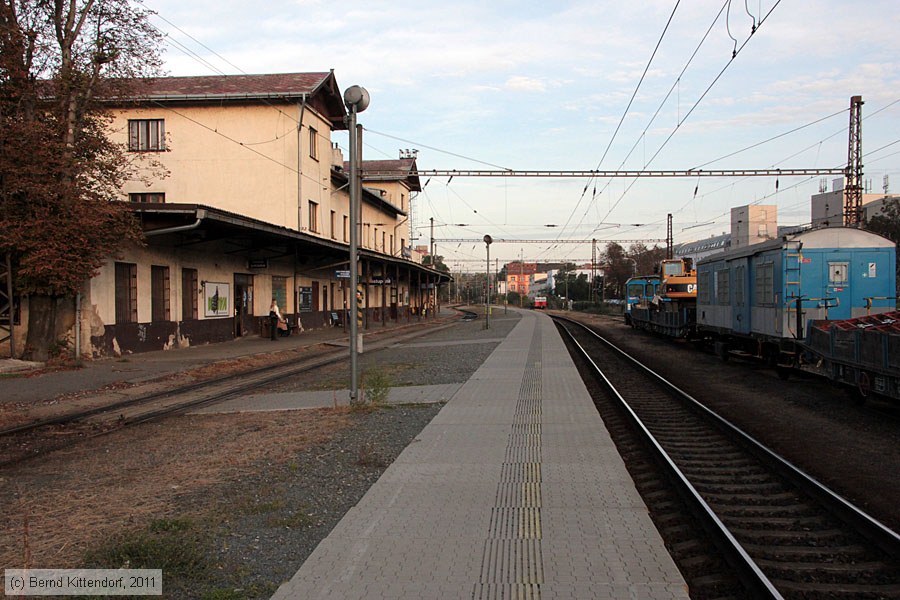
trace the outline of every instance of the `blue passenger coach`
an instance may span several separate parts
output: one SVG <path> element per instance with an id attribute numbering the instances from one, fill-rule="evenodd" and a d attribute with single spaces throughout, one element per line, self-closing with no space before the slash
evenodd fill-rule
<path id="1" fill-rule="evenodd" d="M 736 350 L 767 358 L 773 365 L 794 363 L 794 342 L 803 339 L 810 321 L 844 319 L 894 310 L 896 306 L 896 258 L 894 243 L 879 235 L 856 228 L 837 227 L 807 230 L 771 241 L 732 250 L 703 259 L 698 264 L 697 328 L 699 333 L 714 339 L 717 350 L 724 358 L 730 350 Z"/>

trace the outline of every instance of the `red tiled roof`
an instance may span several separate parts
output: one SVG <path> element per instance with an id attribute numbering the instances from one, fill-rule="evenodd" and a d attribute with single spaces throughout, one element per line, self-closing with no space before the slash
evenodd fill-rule
<path id="1" fill-rule="evenodd" d="M 316 91 L 332 73 L 328 72 L 317 72 L 313 73 L 302 73 L 247 75 L 168 77 L 153 79 L 142 92 L 148 97 L 165 97 L 170 98 L 183 97 L 226 96 L 239 97 L 298 96 Z"/>
<path id="2" fill-rule="evenodd" d="M 327 119 L 335 130 L 347 129 L 344 120 L 346 109 L 333 72 L 325 72 L 241 75 L 174 77 L 164 77 L 145 81 L 143 86 L 127 102 L 176 103 L 197 104 L 231 102 L 240 103 L 298 101 L 306 101 Z M 121 103 L 124 99 L 118 98 L 111 101 Z"/>
<path id="3" fill-rule="evenodd" d="M 363 160 L 361 166 L 363 173 L 363 180 L 369 182 L 406 180 L 411 191 L 421 191 L 418 175 L 411 177 L 410 172 L 417 169 L 415 162 L 416 158 L 400 158 L 402 159 L 380 160 Z M 343 168 L 345 172 L 349 172 L 349 161 L 344 161 Z M 369 175 L 369 173 L 378 173 L 375 175 Z"/>

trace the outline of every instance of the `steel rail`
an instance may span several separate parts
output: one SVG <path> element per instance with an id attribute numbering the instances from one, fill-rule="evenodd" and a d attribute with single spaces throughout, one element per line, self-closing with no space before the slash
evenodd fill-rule
<path id="1" fill-rule="evenodd" d="M 696 508 L 696 513 L 703 526 L 712 537 L 717 547 L 721 550 L 727 561 L 737 572 L 738 577 L 754 598 L 764 599 L 783 600 L 783 597 L 768 578 L 735 538 L 636 414 L 598 366 L 566 327 L 562 327 L 572 343 L 591 366 L 604 385 L 648 444 L 652 453 L 668 472 L 679 493 L 688 504 Z M 589 331 L 584 325 L 573 320 L 553 315 L 552 319 L 575 325 Z M 598 336 L 601 341 L 607 342 Z"/>
<path id="2" fill-rule="evenodd" d="M 719 427 L 734 437 L 748 450 L 758 458 L 777 467 L 778 473 L 802 490 L 826 506 L 839 518 L 875 544 L 894 559 L 900 557 L 900 535 L 835 492 L 792 463 L 774 452 L 752 436 L 713 411 L 684 391 L 583 324 L 571 319 L 553 316 L 553 318 L 565 321 L 578 326 L 671 392 L 681 398 L 695 409 L 716 422 Z"/>
<path id="3" fill-rule="evenodd" d="M 217 377 L 179 386 L 174 388 L 142 395 L 92 408 L 42 419 L 0 430 L 0 438 L 30 431 L 43 427 L 78 422 L 96 416 L 162 399 L 185 394 L 216 385 L 224 384 L 232 380 L 241 379 L 242 383 L 233 389 L 237 392 L 244 391 L 279 378 L 296 374 L 340 361 L 346 356 L 346 349 L 341 348 L 298 363 L 295 357 L 267 365 L 257 366 L 250 372 L 243 370 Z M 396 338 L 411 338 L 435 331 L 435 328 L 410 333 L 401 331 L 399 335 L 389 337 L 387 341 L 395 344 Z M 370 345 L 369 352 L 384 348 L 380 341 Z M 262 374 L 276 372 L 272 377 L 254 377 Z M 247 381 L 248 375 L 254 376 L 251 381 Z M 232 394 L 226 390 L 218 394 Z"/>

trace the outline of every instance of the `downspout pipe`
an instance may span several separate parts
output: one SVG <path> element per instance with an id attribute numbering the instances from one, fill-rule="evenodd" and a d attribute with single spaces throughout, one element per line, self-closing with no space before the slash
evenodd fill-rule
<path id="1" fill-rule="evenodd" d="M 302 158 L 303 154 L 302 149 L 302 137 L 303 121 L 308 100 L 308 94 L 304 93 L 300 105 L 299 117 L 297 129 L 297 231 L 300 232 L 302 228 Z M 300 316 L 298 292 L 299 286 L 299 248 L 295 245 L 294 258 L 293 290 L 294 310 L 296 311 L 298 327 L 300 323 Z"/>
<path id="2" fill-rule="evenodd" d="M 302 149 L 302 137 L 303 121 L 308 100 L 308 95 L 304 93 L 299 107 L 300 109 L 299 119 L 297 127 L 297 146 L 298 150 L 297 159 L 297 215 L 298 219 L 297 228 L 299 232 L 302 228 L 302 158 L 303 154 Z"/>
<path id="3" fill-rule="evenodd" d="M 196 212 L 197 217 L 195 222 L 191 224 L 166 228 L 156 229 L 144 232 L 144 237 L 149 237 L 192 230 L 197 228 L 207 216 L 206 210 L 201 209 Z"/>

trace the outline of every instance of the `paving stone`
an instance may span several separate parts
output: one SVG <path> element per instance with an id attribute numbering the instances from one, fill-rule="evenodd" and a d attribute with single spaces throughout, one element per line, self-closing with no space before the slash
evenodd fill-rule
<path id="1" fill-rule="evenodd" d="M 310 556 L 293 578 L 279 589 L 273 598 L 390 598 L 397 599 L 444 598 L 500 599 L 505 598 L 617 598 L 688 599 L 686 585 L 666 550 L 551 320 L 545 315 L 524 310 L 523 317 L 470 380 L 459 388 L 442 410 Z"/>

